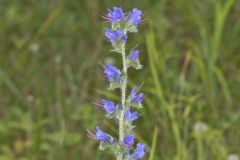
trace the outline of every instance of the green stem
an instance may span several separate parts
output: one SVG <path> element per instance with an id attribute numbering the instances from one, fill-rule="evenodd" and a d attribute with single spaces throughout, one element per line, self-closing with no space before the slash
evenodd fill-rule
<path id="1" fill-rule="evenodd" d="M 125 45 L 126 44 L 122 45 L 122 51 L 121 55 L 122 54 L 123 67 L 123 71 L 122 75 L 123 74 L 121 90 L 122 96 L 122 106 L 123 110 L 120 112 L 119 125 L 119 144 L 122 144 L 124 139 L 124 117 L 125 109 L 126 95 L 127 79 L 127 67 L 126 56 L 125 49 Z M 118 155 L 117 160 L 122 160 L 123 158 L 123 154 L 120 152 Z M 126 30 L 124 33 L 126 34 Z"/>

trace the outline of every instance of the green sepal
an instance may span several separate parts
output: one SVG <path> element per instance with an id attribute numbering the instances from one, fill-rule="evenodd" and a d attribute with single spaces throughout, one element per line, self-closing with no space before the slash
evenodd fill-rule
<path id="1" fill-rule="evenodd" d="M 131 61 L 128 57 L 127 62 L 129 67 L 130 66 L 138 70 L 142 69 L 143 67 L 143 65 L 141 65 L 139 59 L 134 60 L 136 61 Z"/>
<path id="2" fill-rule="evenodd" d="M 114 49 L 109 51 L 114 52 L 121 53 L 121 49 L 114 47 Z"/>
<path id="3" fill-rule="evenodd" d="M 105 117 L 109 119 L 110 119 L 114 118 L 114 114 L 106 114 Z"/>
<path id="4" fill-rule="evenodd" d="M 126 133 L 130 133 L 133 128 L 135 128 L 135 126 L 128 122 L 125 122 L 124 129 L 125 134 Z"/>
<path id="5" fill-rule="evenodd" d="M 99 146 L 99 150 L 103 151 L 104 150 L 109 147 L 109 144 L 101 141 Z"/>
<path id="6" fill-rule="evenodd" d="M 121 53 L 122 53 L 122 43 L 119 41 L 117 41 L 112 44 L 112 45 L 114 49 L 110 51 L 114 52 Z"/>
<path id="7" fill-rule="evenodd" d="M 112 25 L 112 30 L 117 30 L 121 28 L 121 26 L 119 22 L 113 22 Z"/>
<path id="8" fill-rule="evenodd" d="M 124 29 L 128 31 L 129 32 L 135 33 L 139 31 L 138 30 L 137 27 L 128 23 L 124 26 Z"/>
<path id="9" fill-rule="evenodd" d="M 126 151 L 127 150 L 118 143 L 114 143 L 113 145 L 110 145 L 110 147 L 116 157 L 120 154 L 124 154 Z"/>
<path id="10" fill-rule="evenodd" d="M 136 26 L 132 26 L 128 28 L 128 31 L 133 33 L 137 33 L 138 31 L 137 27 Z"/>
<path id="11" fill-rule="evenodd" d="M 136 103 L 132 102 L 131 105 L 133 107 L 137 109 L 139 109 L 143 108 L 143 107 L 141 103 Z"/>
<path id="12" fill-rule="evenodd" d="M 118 88 L 120 88 L 122 83 L 120 82 L 110 82 L 109 90 L 114 90 Z"/>
<path id="13" fill-rule="evenodd" d="M 113 151 L 114 155 L 116 155 L 117 156 L 120 150 L 119 146 L 115 144 L 111 146 L 111 150 Z"/>

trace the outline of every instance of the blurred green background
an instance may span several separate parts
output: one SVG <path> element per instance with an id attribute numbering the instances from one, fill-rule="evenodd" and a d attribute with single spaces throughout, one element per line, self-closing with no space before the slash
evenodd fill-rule
<path id="1" fill-rule="evenodd" d="M 120 67 L 121 60 L 119 55 L 110 53 L 111 46 L 103 37 L 103 28 L 108 26 L 100 15 L 105 15 L 111 6 L 121 6 L 126 11 L 136 7 L 143 10 L 145 21 L 141 24 L 139 34 L 130 34 L 127 48 L 133 48 L 137 43 L 141 53 L 141 61 L 144 65 L 144 69 L 139 71 L 130 69 L 129 76 L 129 88 L 135 84 L 139 85 L 144 82 L 141 90 L 145 93 L 143 115 L 135 123 L 137 127 L 134 131 L 138 141 L 146 144 L 147 148 L 146 160 L 226 160 L 229 155 L 240 155 L 240 35 L 240 0 L 127 0 L 123 1 L 117 0 L 0 0 L 0 160 L 91 160 L 114 159 L 109 151 L 101 152 L 97 150 L 98 143 L 87 137 L 87 129 L 94 130 L 96 125 L 101 125 L 104 130 L 114 135 L 117 134 L 116 125 L 105 118 L 103 112 L 92 102 L 97 102 L 102 98 L 107 98 L 117 102 L 120 96 L 119 91 L 111 92 L 107 90 L 108 84 L 102 76 L 102 67 L 99 63 L 112 63 Z"/>

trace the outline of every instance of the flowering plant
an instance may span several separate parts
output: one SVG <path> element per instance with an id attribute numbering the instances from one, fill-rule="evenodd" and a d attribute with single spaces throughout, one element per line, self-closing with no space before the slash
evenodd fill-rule
<path id="1" fill-rule="evenodd" d="M 101 106 L 106 113 L 106 117 L 110 118 L 115 120 L 118 125 L 119 134 L 117 139 L 101 130 L 99 126 L 96 127 L 96 132 L 94 133 L 89 132 L 90 137 L 100 141 L 100 151 L 108 148 L 112 149 L 117 159 L 118 160 L 134 160 L 143 159 L 145 152 L 145 146 L 140 143 L 137 144 L 135 149 L 131 150 L 134 144 L 134 136 L 130 131 L 135 127 L 133 123 L 139 116 L 139 112 L 131 112 L 132 108 L 138 109 L 142 108 L 142 101 L 144 94 L 142 93 L 137 94 L 138 87 L 133 87 L 128 97 L 126 96 L 127 88 L 127 79 L 128 81 L 127 72 L 128 68 L 132 67 L 138 70 L 142 68 L 142 66 L 138 58 L 140 53 L 140 50 L 131 49 L 129 55 L 126 55 L 126 50 L 127 32 L 138 32 L 138 26 L 141 21 L 141 16 L 142 12 L 136 8 L 126 13 L 124 13 L 122 9 L 118 7 L 113 7 L 112 11 L 109 8 L 106 18 L 111 24 L 111 29 L 105 28 L 105 36 L 112 45 L 113 47 L 113 51 L 121 54 L 122 57 L 123 67 L 122 71 L 116 67 L 109 64 L 104 64 L 104 74 L 106 78 L 110 84 L 108 89 L 113 90 L 119 88 L 121 91 L 121 103 L 117 104 L 111 101 L 104 99 L 99 102 L 99 106 Z"/>

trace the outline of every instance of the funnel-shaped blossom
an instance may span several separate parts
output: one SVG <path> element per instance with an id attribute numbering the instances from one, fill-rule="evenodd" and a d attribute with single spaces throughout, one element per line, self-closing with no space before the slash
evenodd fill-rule
<path id="1" fill-rule="evenodd" d="M 136 96 L 137 90 L 138 88 L 135 86 L 134 86 L 131 91 L 130 95 L 129 96 L 130 99 L 132 99 Z"/>
<path id="2" fill-rule="evenodd" d="M 129 97 L 130 100 L 135 103 L 141 103 L 144 96 L 144 94 L 142 93 L 138 93 L 140 94 L 136 95 L 137 93 L 137 87 L 135 87 L 137 86 L 133 87 L 133 89 L 132 89 L 130 94 Z"/>
<path id="3" fill-rule="evenodd" d="M 126 37 L 125 33 L 121 30 L 116 30 L 116 31 L 108 29 L 107 27 L 105 30 L 105 37 L 112 43 L 118 43 L 116 42 L 125 43 L 126 41 Z"/>
<path id="4" fill-rule="evenodd" d="M 139 159 L 142 159 L 144 157 L 145 151 L 144 153 L 145 146 L 143 144 L 139 143 L 138 142 L 136 149 L 135 148 L 133 155 L 132 153 L 131 157 L 133 160 Z"/>
<path id="5" fill-rule="evenodd" d="M 138 50 L 131 50 L 130 53 L 129 58 L 132 62 L 133 61 L 137 60 L 140 53 L 140 51 Z"/>
<path id="6" fill-rule="evenodd" d="M 123 10 L 121 8 L 117 7 L 113 7 L 113 8 L 111 11 L 109 8 L 108 13 L 108 15 L 107 20 L 108 18 L 109 22 L 113 23 L 114 22 L 119 22 L 123 20 L 124 16 Z"/>
<path id="7" fill-rule="evenodd" d="M 134 143 L 134 135 L 132 135 L 128 134 L 130 135 L 125 135 L 124 138 L 124 143 L 123 141 L 124 145 L 124 146 L 129 147 L 131 147 Z"/>
<path id="8" fill-rule="evenodd" d="M 121 79 L 120 73 L 121 74 L 119 70 L 115 67 L 111 65 L 108 64 L 104 66 L 104 74 L 107 79 L 112 82 L 119 82 Z"/>
<path id="9" fill-rule="evenodd" d="M 102 141 L 106 143 L 110 143 L 110 140 L 108 134 L 107 134 L 100 129 L 98 125 L 96 128 L 96 139 Z"/>
<path id="10" fill-rule="evenodd" d="M 133 10 L 128 13 L 128 19 L 130 24 L 134 26 L 137 26 L 141 21 L 141 17 L 142 11 L 135 8 Z"/>
<path id="11" fill-rule="evenodd" d="M 104 100 L 100 100 L 102 101 L 100 102 L 107 114 L 112 114 L 115 110 L 115 106 L 113 102 L 103 99 Z"/>
<path id="12" fill-rule="evenodd" d="M 131 112 L 129 108 L 126 112 L 125 110 L 124 120 L 131 123 L 139 117 L 139 116 L 138 112 Z"/>
<path id="13" fill-rule="evenodd" d="M 141 103 L 144 96 L 144 94 L 142 93 L 138 94 L 140 95 L 135 96 L 132 100 L 132 102 L 137 103 Z"/>

